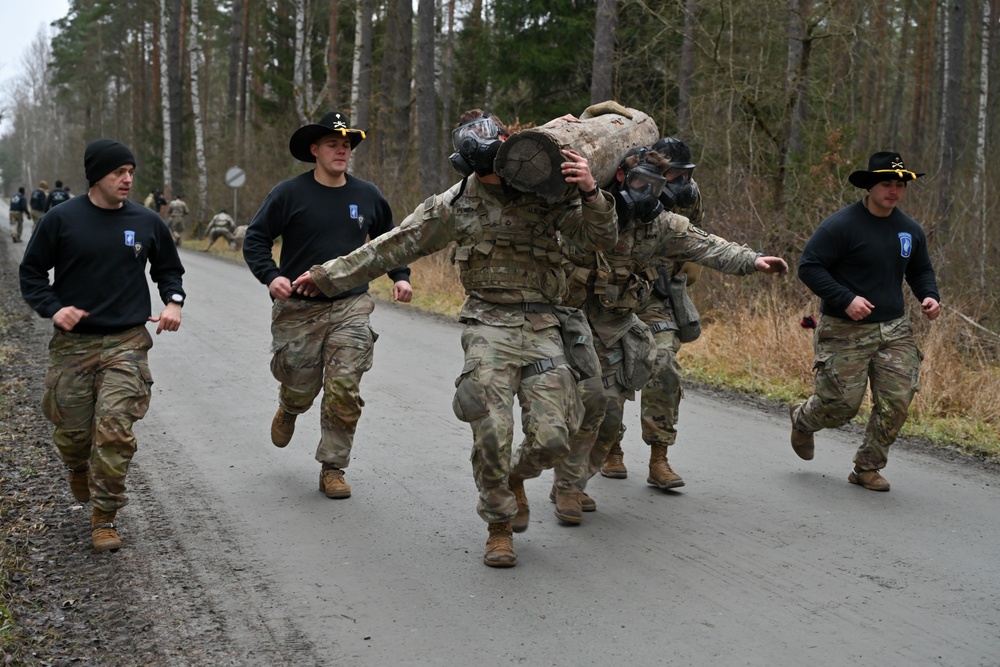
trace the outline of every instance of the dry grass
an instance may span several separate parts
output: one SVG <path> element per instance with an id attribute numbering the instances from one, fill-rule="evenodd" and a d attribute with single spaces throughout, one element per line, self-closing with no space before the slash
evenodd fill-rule
<path id="1" fill-rule="evenodd" d="M 818 303 L 799 294 L 789 295 L 789 286 L 773 286 L 758 278 L 749 278 L 756 289 L 737 289 L 728 275 L 695 288 L 704 316 L 702 338 L 683 347 L 678 358 L 690 378 L 716 386 L 721 386 L 787 403 L 805 398 L 812 392 L 812 332 L 798 325 L 803 314 L 818 314 Z M 912 405 L 903 436 L 922 437 L 981 456 L 1000 457 L 1000 366 L 996 341 L 985 340 L 952 311 L 945 310 L 935 322 L 929 323 L 921 316 L 915 315 L 917 340 L 925 356 L 921 369 L 920 390 Z M 857 419 L 863 423 L 871 409 L 867 399 Z"/>

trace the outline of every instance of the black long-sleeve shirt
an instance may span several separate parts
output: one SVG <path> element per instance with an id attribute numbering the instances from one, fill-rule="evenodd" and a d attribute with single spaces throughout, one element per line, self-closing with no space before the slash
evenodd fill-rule
<path id="1" fill-rule="evenodd" d="M 394 229 L 391 207 L 374 184 L 348 175 L 346 184 L 340 187 L 325 186 L 315 180 L 312 170 L 277 184 L 268 195 L 247 229 L 243 250 L 249 268 L 261 283 L 268 286 L 276 277 L 283 276 L 293 280 L 313 266 L 350 253 L 364 244 L 369 237 L 373 239 Z M 392 281 L 409 280 L 410 270 L 405 265 L 387 272 Z M 332 297 L 338 299 L 366 292 L 369 288 L 367 283 Z M 272 257 L 273 240 L 281 236 L 280 269 Z M 332 299 L 321 293 L 310 300 L 327 301 Z"/>
<path id="2" fill-rule="evenodd" d="M 125 201 L 121 208 L 109 210 L 94 206 L 86 195 L 80 195 L 48 211 L 26 248 L 19 271 L 22 296 L 39 315 L 49 319 L 64 306 L 73 306 L 89 312 L 73 329 L 74 333 L 113 333 L 144 324 L 151 315 L 151 300 L 145 273 L 147 263 L 164 305 L 174 293 L 184 296 L 182 281 L 184 270 L 167 226 L 156 214 L 135 202 Z M 55 269 L 54 280 L 50 285 L 48 273 L 51 268 Z"/>
<path id="3" fill-rule="evenodd" d="M 874 310 L 861 322 L 884 322 L 901 317 L 905 314 L 902 286 L 904 278 L 919 301 L 931 296 L 940 302 L 935 273 L 928 252 L 925 233 L 918 223 L 895 208 L 888 217 L 879 217 L 869 213 L 863 200 L 844 208 L 824 220 L 807 243 L 798 266 L 798 275 L 801 281 L 822 300 L 821 311 L 826 315 L 843 319 L 850 319 L 845 310 L 856 296 L 862 296 L 874 305 Z"/>

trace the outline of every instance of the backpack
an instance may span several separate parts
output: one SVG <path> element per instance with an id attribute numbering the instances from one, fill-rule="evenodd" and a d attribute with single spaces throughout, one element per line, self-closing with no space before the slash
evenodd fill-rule
<path id="1" fill-rule="evenodd" d="M 46 193 L 40 189 L 37 189 L 32 193 L 30 201 L 32 209 L 44 211 L 46 207 Z"/>

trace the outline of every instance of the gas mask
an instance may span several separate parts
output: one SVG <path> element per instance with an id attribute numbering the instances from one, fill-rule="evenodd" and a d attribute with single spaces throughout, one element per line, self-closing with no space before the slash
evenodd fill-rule
<path id="1" fill-rule="evenodd" d="M 697 200 L 698 193 L 696 184 L 691 180 L 690 173 L 685 173 L 672 180 L 667 181 L 661 194 L 659 199 L 665 209 L 671 211 L 688 207 L 694 204 Z"/>
<path id="2" fill-rule="evenodd" d="M 647 223 L 651 221 L 663 211 L 664 207 L 659 198 L 663 192 L 666 179 L 650 166 L 646 164 L 643 156 L 640 163 L 626 171 L 624 181 L 620 190 L 615 194 L 616 208 L 620 222 L 623 226 L 633 220 L 637 220 L 643 223 Z"/>
<path id="3" fill-rule="evenodd" d="M 453 146 L 457 151 L 449 156 L 450 163 L 464 178 L 476 173 L 479 177 L 494 173 L 494 162 L 501 144 L 500 135 L 505 134 L 488 114 L 471 121 L 455 129 L 452 134 Z"/>

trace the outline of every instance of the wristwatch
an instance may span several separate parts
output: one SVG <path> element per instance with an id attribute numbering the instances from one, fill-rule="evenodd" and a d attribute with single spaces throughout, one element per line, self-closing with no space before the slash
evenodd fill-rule
<path id="1" fill-rule="evenodd" d="M 182 294 L 178 293 L 173 293 L 169 298 L 170 302 L 182 306 L 184 305 L 185 298 Z"/>

